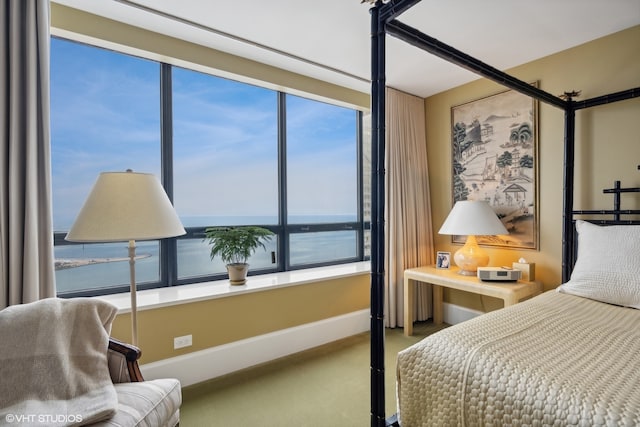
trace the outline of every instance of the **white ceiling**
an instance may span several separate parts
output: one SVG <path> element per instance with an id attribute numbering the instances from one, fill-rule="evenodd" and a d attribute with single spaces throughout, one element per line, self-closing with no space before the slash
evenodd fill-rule
<path id="1" fill-rule="evenodd" d="M 234 0 L 51 0 L 58 3 L 272 65 L 365 92 L 370 90 L 370 5 L 359 0 Z M 640 0 L 423 0 L 398 18 L 403 22 L 499 69 L 507 69 L 627 28 L 640 24 Z M 446 62 L 392 37 L 387 37 L 387 84 L 403 91 L 425 97 L 476 79 L 476 75 Z"/>

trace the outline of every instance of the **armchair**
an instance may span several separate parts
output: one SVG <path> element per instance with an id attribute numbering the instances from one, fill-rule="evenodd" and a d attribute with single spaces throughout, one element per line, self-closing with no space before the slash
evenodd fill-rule
<path id="1" fill-rule="evenodd" d="M 179 425 L 179 409 L 182 402 L 180 382 L 176 379 L 160 379 L 145 381 L 140 371 L 138 361 L 142 354 L 140 349 L 132 345 L 110 337 L 107 356 L 110 376 L 116 390 L 118 401 L 118 410 L 112 418 L 93 425 L 94 426 L 134 426 L 173 427 Z"/>
<path id="2" fill-rule="evenodd" d="M 180 382 L 176 379 L 144 380 L 138 365 L 141 352 L 139 348 L 109 337 L 112 322 L 117 312 L 116 307 L 99 299 L 85 298 L 64 299 L 48 298 L 33 303 L 16 305 L 0 310 L 0 422 L 18 422 L 24 425 L 69 425 L 175 427 L 179 422 L 179 410 L 182 400 Z"/>
<path id="3" fill-rule="evenodd" d="M 129 382 L 140 382 L 144 380 L 139 368 L 138 361 L 142 354 L 141 350 L 137 347 L 110 337 L 108 348 L 108 364 L 111 377 L 114 384 Z"/>

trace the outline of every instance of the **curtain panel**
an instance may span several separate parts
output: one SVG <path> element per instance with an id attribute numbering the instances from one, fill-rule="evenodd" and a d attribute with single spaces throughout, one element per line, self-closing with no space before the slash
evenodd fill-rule
<path id="1" fill-rule="evenodd" d="M 385 182 L 387 198 L 385 208 L 386 225 L 385 230 L 385 245 L 387 249 L 385 260 L 385 284 L 386 288 L 385 327 L 403 327 L 404 298 L 403 291 L 403 274 L 405 269 L 425 265 L 433 264 L 435 259 L 431 213 L 427 159 L 425 118 L 424 99 L 416 97 L 387 87 L 386 92 L 386 127 Z M 426 320 L 432 316 L 432 286 L 424 284 L 419 286 L 413 284 L 417 287 L 415 295 L 415 320 Z"/>
<path id="2" fill-rule="evenodd" d="M 0 230 L 0 309 L 10 305 L 31 302 L 56 295 L 53 250 L 51 191 L 49 94 L 50 13 L 48 0 L 0 0 L 0 102 L 2 113 L 0 117 Z"/>

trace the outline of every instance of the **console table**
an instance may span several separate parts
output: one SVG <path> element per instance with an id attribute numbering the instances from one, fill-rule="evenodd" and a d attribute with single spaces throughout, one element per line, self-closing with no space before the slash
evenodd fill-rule
<path id="1" fill-rule="evenodd" d="M 542 284 L 538 282 L 527 282 L 523 281 L 513 282 L 488 282 L 482 281 L 475 276 L 466 276 L 458 274 L 457 268 L 445 269 L 438 269 L 434 266 L 425 266 L 404 270 L 404 333 L 407 337 L 413 334 L 413 323 L 415 288 L 411 282 L 429 283 L 433 285 L 433 320 L 435 324 L 443 324 L 443 288 L 449 288 L 502 299 L 505 307 L 516 304 L 523 299 L 537 295 L 542 292 Z"/>

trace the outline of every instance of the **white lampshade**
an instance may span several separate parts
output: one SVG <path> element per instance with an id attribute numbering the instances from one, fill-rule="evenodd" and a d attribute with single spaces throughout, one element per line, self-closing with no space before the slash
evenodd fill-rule
<path id="1" fill-rule="evenodd" d="M 447 218 L 440 229 L 438 234 L 457 235 L 493 235 L 508 234 L 508 232 L 488 203 L 483 201 L 457 201 Z"/>
<path id="2" fill-rule="evenodd" d="M 488 203 L 481 201 L 457 201 L 447 218 L 440 229 L 438 234 L 459 235 L 464 235 L 468 236 L 465 245 L 454 254 L 454 260 L 456 264 L 460 268 L 459 273 L 465 275 L 476 275 L 477 268 L 488 265 L 489 257 L 477 244 L 475 235 L 493 235 L 508 234 L 508 232 Z"/>
<path id="3" fill-rule="evenodd" d="M 151 240 L 178 236 L 186 233 L 174 209 L 158 179 L 153 174 L 128 172 L 107 172 L 101 173 L 65 239 L 69 241 L 82 242 L 113 242 L 135 240 Z"/>

